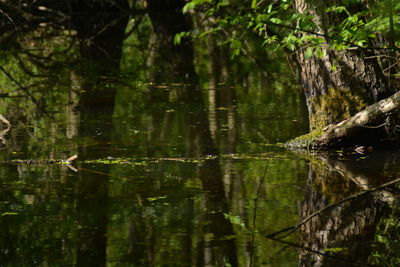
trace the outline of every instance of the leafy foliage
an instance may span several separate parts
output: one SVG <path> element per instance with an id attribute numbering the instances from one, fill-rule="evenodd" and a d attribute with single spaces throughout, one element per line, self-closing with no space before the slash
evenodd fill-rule
<path id="1" fill-rule="evenodd" d="M 378 48 L 391 48 L 400 44 L 397 37 L 400 31 L 400 18 L 398 14 L 400 10 L 400 4 L 390 0 L 384 0 L 373 3 L 357 0 L 339 1 L 339 5 L 331 5 L 326 1 L 321 1 L 320 5 L 307 13 L 301 13 L 295 10 L 289 0 L 268 1 L 247 1 L 239 3 L 235 1 L 210 1 L 196 0 L 188 2 L 182 11 L 186 12 L 196 10 L 206 10 L 206 15 L 212 17 L 212 29 L 202 33 L 211 34 L 224 33 L 224 40 L 221 44 L 229 44 L 232 49 L 231 55 L 235 56 L 239 54 L 243 44 L 244 37 L 250 33 L 257 34 L 263 41 L 263 46 L 272 45 L 276 48 L 283 48 L 290 51 L 300 48 L 306 48 L 306 58 L 316 55 L 322 57 L 321 47 L 337 50 L 360 48 L 374 48 L 375 38 L 382 36 L 389 36 L 386 42 Z M 317 18 L 315 13 L 319 13 L 324 19 L 332 22 L 323 29 L 318 27 L 316 22 Z"/>

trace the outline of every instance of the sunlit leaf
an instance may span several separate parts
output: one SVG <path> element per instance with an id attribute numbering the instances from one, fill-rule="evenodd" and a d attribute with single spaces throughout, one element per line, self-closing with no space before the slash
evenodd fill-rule
<path id="1" fill-rule="evenodd" d="M 14 212 L 5 212 L 0 215 L 2 216 L 14 216 L 19 214 L 15 212 Z"/>
<path id="2" fill-rule="evenodd" d="M 308 47 L 305 52 L 305 59 L 308 59 L 312 57 L 314 50 L 312 47 Z"/>

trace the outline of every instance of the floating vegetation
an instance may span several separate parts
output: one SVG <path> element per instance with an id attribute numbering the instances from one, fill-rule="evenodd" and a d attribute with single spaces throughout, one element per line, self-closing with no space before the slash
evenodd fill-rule
<path id="1" fill-rule="evenodd" d="M 156 163 L 166 161 L 188 163 L 200 163 L 209 160 L 219 159 L 228 160 L 258 160 L 281 159 L 288 159 L 290 154 L 285 153 L 281 153 L 267 152 L 269 153 L 245 154 L 241 153 L 214 155 L 207 155 L 200 157 L 165 157 L 153 158 L 149 157 L 137 158 L 115 158 L 111 157 L 96 159 L 79 160 L 80 164 L 90 164 L 113 165 L 123 165 L 144 166 L 150 163 Z M 54 159 L 12 159 L 14 160 L 0 161 L 0 164 L 32 165 L 72 165 L 72 162 L 78 162 L 74 160 Z"/>
<path id="2" fill-rule="evenodd" d="M 165 199 L 168 197 L 166 196 L 160 196 L 156 197 L 148 197 L 147 200 L 151 202 L 152 202 Z"/>

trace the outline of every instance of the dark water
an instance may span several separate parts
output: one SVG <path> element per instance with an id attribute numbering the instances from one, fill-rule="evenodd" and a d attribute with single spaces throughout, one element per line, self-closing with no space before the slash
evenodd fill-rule
<path id="1" fill-rule="evenodd" d="M 0 266 L 334 266 L 398 266 L 400 259 L 398 186 L 394 183 L 375 191 L 378 186 L 398 178 L 400 157 L 397 150 L 335 151 L 329 153 L 289 152 L 280 144 L 307 131 L 307 115 L 302 93 L 283 57 L 269 55 L 271 63 L 261 66 L 244 57 L 232 59 L 224 48 L 203 43 L 182 45 L 177 49 L 161 36 L 168 36 L 156 14 L 151 14 L 154 32 L 149 33 L 149 23 L 145 21 L 132 36 L 126 39 L 123 35 L 132 25 L 123 20 L 93 35 L 91 27 L 73 29 L 35 28 L 8 38 L 2 56 L 0 112 L 10 121 L 11 127 L 4 124 L 1 131 L 0 166 Z M 66 159 L 75 154 L 80 158 L 71 164 L 49 164 L 52 159 Z"/>
<path id="2" fill-rule="evenodd" d="M 290 113 L 286 101 L 299 97 L 295 91 L 291 97 L 283 97 L 276 93 L 264 92 L 255 102 L 236 99 L 232 106 L 218 107 L 213 115 L 198 103 L 172 105 L 145 103 L 141 106 L 127 96 L 126 88 L 120 89 L 114 111 L 95 107 L 86 114 L 68 114 L 66 122 L 43 118 L 38 125 L 31 125 L 29 137 L 25 131 L 10 130 L 5 137 L 2 160 L 65 158 L 79 152 L 79 160 L 73 164 L 75 171 L 64 165 L 28 164 L 1 164 L 1 261 L 4 266 L 40 266 L 48 264 L 55 266 L 75 265 L 84 266 L 186 266 L 190 265 L 205 266 L 243 266 L 253 262 L 253 266 L 272 263 L 276 266 L 292 265 L 297 263 L 297 250 L 289 249 L 279 253 L 283 246 L 265 239 L 263 235 L 296 223 L 299 205 L 304 197 L 307 168 L 306 161 L 270 143 L 280 142 L 305 130 L 299 114 Z M 73 126 L 72 118 L 80 117 L 75 135 L 67 136 Z M 282 102 L 271 106 L 271 95 Z M 294 108 L 300 109 L 301 101 L 294 101 Z M 211 133 L 211 121 L 215 124 L 214 137 Z M 288 132 L 282 125 L 290 125 L 293 132 Z M 286 136 L 279 133 L 287 131 Z"/>

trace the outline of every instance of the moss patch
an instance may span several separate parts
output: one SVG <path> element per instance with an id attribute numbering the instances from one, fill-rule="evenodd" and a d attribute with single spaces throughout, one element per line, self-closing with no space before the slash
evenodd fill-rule
<path id="1" fill-rule="evenodd" d="M 311 129 L 321 129 L 325 127 L 330 124 L 336 123 L 346 119 L 350 117 L 367 106 L 369 101 L 364 97 L 347 89 L 345 90 L 341 90 L 330 88 L 326 94 L 316 97 L 310 99 L 311 104 L 310 125 Z"/>
<path id="2" fill-rule="evenodd" d="M 324 132 L 322 129 L 323 128 L 319 128 L 314 130 L 307 134 L 303 135 L 300 136 L 288 141 L 285 145 L 286 147 L 293 148 L 314 148 L 315 144 L 316 141 L 322 136 Z"/>

